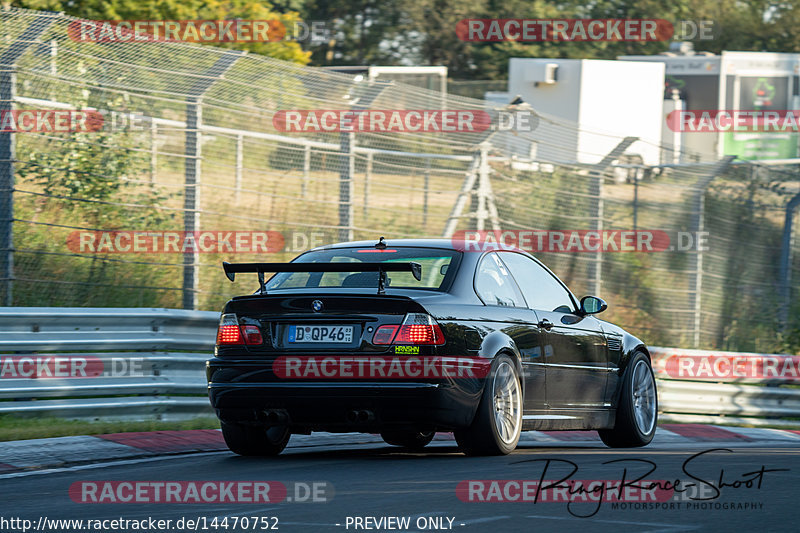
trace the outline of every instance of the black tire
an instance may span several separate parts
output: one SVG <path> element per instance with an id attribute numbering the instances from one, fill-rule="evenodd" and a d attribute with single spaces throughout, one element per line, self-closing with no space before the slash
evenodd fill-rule
<path id="1" fill-rule="evenodd" d="M 291 435 L 287 427 L 283 426 L 276 426 L 270 427 L 221 422 L 221 427 L 224 439 L 229 449 L 237 454 L 245 456 L 274 456 L 280 454 L 286 446 Z"/>
<path id="2" fill-rule="evenodd" d="M 421 450 L 431 442 L 434 437 L 435 432 L 431 431 L 427 432 L 413 431 L 409 430 L 403 431 L 402 430 L 380 432 L 380 434 L 384 441 L 388 444 L 405 448 L 411 450 Z"/>
<path id="3" fill-rule="evenodd" d="M 607 446 L 615 448 L 625 448 L 645 446 L 651 442 L 656 431 L 658 411 L 657 388 L 650 361 L 644 353 L 637 352 L 632 357 L 623 376 L 622 388 L 617 408 L 615 425 L 613 429 L 604 429 L 598 431 L 600 438 Z M 648 376 L 652 389 L 652 401 L 644 400 L 643 387 L 647 388 L 647 384 L 635 384 L 634 380 L 644 379 Z M 636 412 L 642 408 L 647 412 L 652 412 L 652 420 L 646 415 L 641 415 L 638 419 Z M 639 399 L 637 404 L 637 395 Z"/>
<path id="4" fill-rule="evenodd" d="M 469 427 L 455 431 L 454 435 L 457 443 L 463 452 L 468 455 L 506 455 L 515 449 L 520 438 L 522 422 L 522 389 L 518 370 L 514 361 L 509 356 L 501 354 L 496 356 L 492 364 L 491 371 L 486 380 L 483 393 L 473 422 Z M 508 405 L 516 404 L 516 413 L 512 416 L 507 417 L 508 422 L 512 429 L 499 430 L 496 416 L 497 410 L 497 405 L 495 401 L 495 385 L 498 379 L 507 380 L 509 371 L 513 384 L 508 378 L 508 385 L 516 387 L 516 400 L 508 402 Z M 501 432 L 505 433 L 509 438 L 503 438 Z"/>

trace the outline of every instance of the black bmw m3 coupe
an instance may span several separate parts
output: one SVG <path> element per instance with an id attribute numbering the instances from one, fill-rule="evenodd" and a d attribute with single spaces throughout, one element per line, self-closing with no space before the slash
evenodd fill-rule
<path id="1" fill-rule="evenodd" d="M 222 264 L 231 282 L 240 273 L 257 273 L 258 291 L 229 300 L 221 315 L 214 357 L 207 362 L 208 392 L 230 450 L 243 455 L 274 455 L 283 451 L 292 433 L 308 434 L 313 431 L 380 433 L 387 443 L 417 450 L 428 444 L 436 431 L 452 431 L 461 450 L 470 455 L 507 454 L 516 447 L 522 430 L 597 430 L 604 443 L 615 448 L 648 445 L 656 431 L 657 391 L 646 344 L 615 325 L 595 318 L 608 307 L 598 296 L 578 298 L 541 262 L 521 250 L 468 251 L 448 239 L 378 241 L 350 242 L 312 249 L 289 263 Z"/>

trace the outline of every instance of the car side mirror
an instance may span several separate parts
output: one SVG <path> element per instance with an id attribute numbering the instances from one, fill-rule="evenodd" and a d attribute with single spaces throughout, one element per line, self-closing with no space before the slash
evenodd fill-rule
<path id="1" fill-rule="evenodd" d="M 606 310 L 608 306 L 604 300 L 594 296 L 584 296 L 580 302 L 580 310 L 581 314 L 586 315 L 598 314 Z"/>

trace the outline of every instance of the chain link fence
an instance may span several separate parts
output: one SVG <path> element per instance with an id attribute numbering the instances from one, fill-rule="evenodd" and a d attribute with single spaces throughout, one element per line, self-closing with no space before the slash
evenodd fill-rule
<path id="1" fill-rule="evenodd" d="M 422 132 L 284 132 L 275 126 L 273 119 L 280 110 L 465 110 L 488 113 L 494 122 L 501 110 L 479 100 L 308 68 L 227 49 L 172 42 L 77 42 L 70 37 L 72 18 L 59 14 L 11 9 L 2 11 L 0 31 L 0 109 L 5 115 L 23 109 L 96 109 L 105 113 L 102 131 L 60 132 L 0 132 L 0 295 L 4 306 L 160 307 L 217 310 L 228 298 L 247 289 L 227 282 L 220 261 L 287 261 L 310 246 L 345 240 L 462 235 L 464 230 L 559 230 L 566 240 L 576 232 L 650 231 L 668 236 L 670 245 L 648 253 L 584 249 L 534 250 L 577 294 L 596 293 L 611 302 L 606 318 L 634 331 L 651 344 L 768 352 L 798 345 L 798 309 L 790 295 L 798 286 L 800 262 L 790 222 L 800 194 L 797 165 L 742 164 L 727 160 L 649 167 L 626 155 L 633 141 L 662 149 L 647 140 L 613 138 L 611 153 L 571 155 L 561 147 L 573 144 L 580 127 L 538 112 L 541 127 L 532 131 Z M 89 233 L 114 231 L 165 232 L 275 232 L 280 245 L 266 254 L 185 251 L 133 253 L 84 250 L 81 238 Z"/>

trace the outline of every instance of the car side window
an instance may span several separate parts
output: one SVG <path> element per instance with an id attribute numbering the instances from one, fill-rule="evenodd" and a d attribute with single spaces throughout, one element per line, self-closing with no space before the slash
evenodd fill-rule
<path id="1" fill-rule="evenodd" d="M 568 292 L 556 278 L 532 259 L 521 254 L 512 252 L 501 252 L 501 256 L 521 290 L 529 307 L 535 309 L 568 313 L 574 311 L 574 305 Z"/>
<path id="2" fill-rule="evenodd" d="M 525 307 L 523 297 L 509 273 L 507 268 L 495 253 L 489 253 L 482 258 L 476 270 L 475 283 L 475 289 L 478 295 L 486 305 L 491 305 L 517 307 Z"/>

